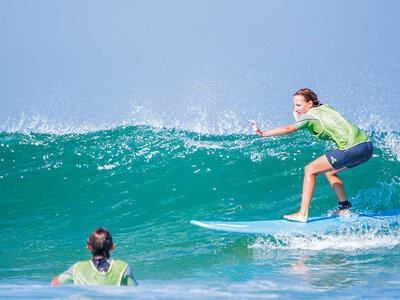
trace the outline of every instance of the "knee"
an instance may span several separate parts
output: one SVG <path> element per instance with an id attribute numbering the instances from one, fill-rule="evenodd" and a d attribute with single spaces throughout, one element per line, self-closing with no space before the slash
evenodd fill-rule
<path id="1" fill-rule="evenodd" d="M 316 172 L 314 166 L 311 164 L 309 164 L 305 166 L 304 172 L 305 176 L 312 175 L 314 175 Z"/>
<path id="2" fill-rule="evenodd" d="M 337 171 L 331 171 L 329 172 L 325 172 L 326 177 L 329 179 L 331 179 L 338 178 Z"/>
<path id="3" fill-rule="evenodd" d="M 337 182 L 340 183 L 341 183 L 341 180 L 337 174 L 338 173 L 334 171 L 332 172 L 326 172 L 325 174 L 327 178 L 331 185 Z"/>

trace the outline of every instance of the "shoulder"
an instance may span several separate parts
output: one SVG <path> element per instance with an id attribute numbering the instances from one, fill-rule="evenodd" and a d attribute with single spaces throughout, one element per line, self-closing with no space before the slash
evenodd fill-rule
<path id="1" fill-rule="evenodd" d="M 312 113 L 314 110 L 314 112 L 317 111 L 322 111 L 329 112 L 329 111 L 333 112 L 337 112 L 333 107 L 327 104 L 325 104 L 312 108 L 310 112 Z"/>
<path id="2" fill-rule="evenodd" d="M 312 120 L 318 120 L 318 118 L 312 114 L 312 111 L 311 111 L 304 114 L 301 116 L 300 117 L 296 122 L 296 123 Z"/>
<path id="3" fill-rule="evenodd" d="M 71 266 L 75 268 L 82 265 L 90 264 L 92 262 L 89 260 L 85 260 L 87 261 L 80 261 L 74 264 L 75 265 Z"/>
<path id="4" fill-rule="evenodd" d="M 130 267 L 127 262 L 120 260 L 113 260 L 113 264 L 119 267 L 122 273 L 122 276 L 124 284 L 122 285 L 137 285 L 136 281 L 134 279 L 133 273 Z"/>
<path id="5" fill-rule="evenodd" d="M 71 267 L 74 273 L 75 272 L 80 272 L 84 269 L 88 268 L 92 264 L 90 260 L 86 260 L 88 261 L 80 261 L 76 263 Z"/>
<path id="6" fill-rule="evenodd" d="M 298 128 L 299 126 L 303 126 L 311 121 L 317 121 L 318 119 L 317 117 L 313 115 L 311 111 L 310 111 L 305 114 L 304 114 L 295 122 L 295 126 Z"/>
<path id="7" fill-rule="evenodd" d="M 125 276 L 129 276 L 133 278 L 133 273 L 129 265 L 128 264 L 125 270 L 124 275 Z"/>
<path id="8" fill-rule="evenodd" d="M 73 273 L 75 268 L 78 263 L 78 262 L 76 263 L 71 266 L 70 267 L 69 269 L 64 272 L 63 273 L 63 274 L 73 276 Z"/>
<path id="9" fill-rule="evenodd" d="M 128 263 L 122 260 L 117 260 L 113 259 L 111 260 L 114 264 L 123 265 L 128 265 Z"/>
<path id="10" fill-rule="evenodd" d="M 124 273 L 127 274 L 132 274 L 131 270 L 127 262 L 120 260 L 112 260 L 113 265 L 117 266 L 124 270 Z"/>
<path id="11" fill-rule="evenodd" d="M 319 123 L 319 119 L 314 115 L 312 114 L 312 110 L 316 109 L 314 108 L 308 112 L 300 117 L 294 124 L 297 130 L 302 130 L 310 127 L 313 126 L 314 123 Z"/>
<path id="12" fill-rule="evenodd" d="M 112 261 L 112 265 L 116 268 L 120 270 L 122 272 L 126 272 L 126 271 L 129 267 L 128 263 L 124 261 L 120 260 L 110 260 Z"/>

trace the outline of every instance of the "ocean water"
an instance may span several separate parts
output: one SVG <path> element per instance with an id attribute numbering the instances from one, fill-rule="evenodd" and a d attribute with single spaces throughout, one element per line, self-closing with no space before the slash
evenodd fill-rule
<path id="1" fill-rule="evenodd" d="M 400 298 L 400 225 L 396 222 L 383 227 L 348 228 L 338 232 L 300 235 L 252 236 L 211 231 L 188 224 L 191 219 L 229 221 L 279 219 L 286 213 L 296 212 L 299 208 L 304 166 L 333 147 L 330 143 L 321 142 L 302 132 L 283 137 L 261 138 L 245 133 L 227 135 L 191 132 L 175 128 L 136 125 L 73 133 L 35 133 L 24 131 L 5 131 L 0 134 L 0 232 L 1 239 L 0 298 L 121 298 L 166 299 L 321 298 Z M 374 155 L 369 162 L 341 174 L 347 193 L 355 211 L 367 213 L 400 212 L 400 133 L 369 131 L 375 145 Z M 116 248 L 111 257 L 128 261 L 139 287 L 84 287 L 74 286 L 50 287 L 50 280 L 77 261 L 91 259 L 85 243 L 92 231 L 102 225 L 112 232 Z M 317 185 L 310 211 L 311 216 L 323 215 L 337 208 L 337 200 L 324 175 L 317 178 Z"/>

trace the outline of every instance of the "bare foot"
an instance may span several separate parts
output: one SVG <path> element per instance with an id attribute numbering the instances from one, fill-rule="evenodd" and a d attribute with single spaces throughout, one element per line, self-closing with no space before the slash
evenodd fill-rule
<path id="1" fill-rule="evenodd" d="M 329 217 L 333 215 L 342 217 L 346 217 L 347 218 L 351 217 L 351 211 L 348 209 L 344 209 L 342 210 L 338 210 L 332 213 L 329 213 L 328 215 Z"/>
<path id="2" fill-rule="evenodd" d="M 308 216 L 302 215 L 299 213 L 293 213 L 295 214 L 288 215 L 284 215 L 284 218 L 289 219 L 287 220 L 302 222 L 304 223 L 307 222 L 308 218 Z"/>

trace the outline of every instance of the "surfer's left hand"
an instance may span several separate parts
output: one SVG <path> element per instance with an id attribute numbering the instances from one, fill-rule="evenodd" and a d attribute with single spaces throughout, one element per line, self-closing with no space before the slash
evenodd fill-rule
<path id="1" fill-rule="evenodd" d="M 253 126 L 253 129 L 257 130 L 258 128 L 258 127 L 255 121 L 253 120 L 249 120 L 249 123 L 250 121 L 252 128 Z"/>

